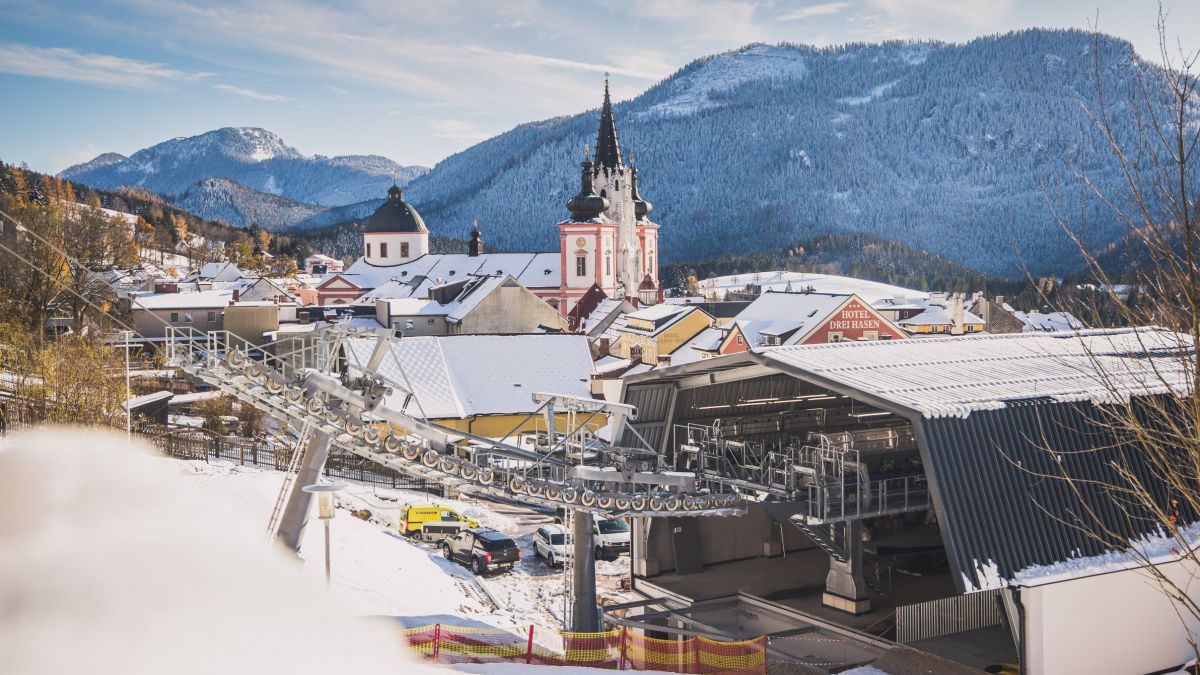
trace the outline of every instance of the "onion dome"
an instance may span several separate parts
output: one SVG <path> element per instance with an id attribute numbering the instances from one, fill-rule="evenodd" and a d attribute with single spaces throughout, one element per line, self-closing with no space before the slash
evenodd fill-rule
<path id="1" fill-rule="evenodd" d="M 652 279 L 650 275 L 646 274 L 643 279 L 640 283 L 638 287 L 638 291 L 657 290 L 658 287 Z"/>
<path id="2" fill-rule="evenodd" d="M 479 257 L 483 252 L 483 242 L 481 233 L 478 228 L 477 221 L 473 221 L 472 226 L 472 230 L 470 234 L 470 239 L 468 243 L 468 255 L 471 257 Z"/>
<path id="3" fill-rule="evenodd" d="M 388 198 L 374 213 L 367 222 L 363 229 L 363 233 L 428 233 L 427 229 L 420 214 L 410 205 L 402 199 L 402 190 L 394 184 L 387 192 Z"/>
<path id="4" fill-rule="evenodd" d="M 635 216 L 637 220 L 645 220 L 647 215 L 653 210 L 653 204 L 641 198 L 638 189 L 638 170 L 635 168 L 631 168 L 631 195 L 635 210 Z"/>
<path id="5" fill-rule="evenodd" d="M 586 222 L 597 218 L 610 206 L 607 199 L 594 193 L 592 186 L 593 165 L 591 161 L 586 160 L 581 163 L 582 172 L 580 192 L 567 202 L 567 207 L 576 222 Z"/>

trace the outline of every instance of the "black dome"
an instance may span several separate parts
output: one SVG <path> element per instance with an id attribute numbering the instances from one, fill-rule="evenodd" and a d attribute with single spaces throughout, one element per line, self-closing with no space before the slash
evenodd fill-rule
<path id="1" fill-rule="evenodd" d="M 571 198 L 567 203 L 567 207 L 576 222 L 588 222 L 598 217 L 610 206 L 607 199 L 595 194 L 591 185 L 591 180 L 593 164 L 585 160 L 581 165 L 582 170 L 581 177 L 581 187 L 580 192 Z"/>
<path id="2" fill-rule="evenodd" d="M 428 233 L 427 229 L 420 214 L 410 205 L 402 200 L 402 190 L 397 186 L 393 185 L 388 191 L 388 199 L 374 213 L 367 222 L 363 229 L 363 233 Z"/>

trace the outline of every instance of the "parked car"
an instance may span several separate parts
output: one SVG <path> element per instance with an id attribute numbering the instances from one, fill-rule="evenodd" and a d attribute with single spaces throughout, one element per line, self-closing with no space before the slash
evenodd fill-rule
<path id="1" fill-rule="evenodd" d="M 631 532 L 627 521 L 621 518 L 594 519 L 594 538 L 596 549 L 596 555 L 597 559 L 617 558 L 620 554 L 629 552 L 631 543 Z"/>
<path id="2" fill-rule="evenodd" d="M 479 523 L 474 520 L 463 516 L 453 509 L 430 503 L 407 504 L 402 507 L 402 518 L 399 531 L 408 536 L 434 542 L 440 541 L 449 536 L 471 528 L 479 528 Z"/>
<path id="3" fill-rule="evenodd" d="M 631 534 L 628 522 L 621 518 L 593 518 L 593 533 L 596 559 L 615 559 L 622 553 L 628 553 L 630 549 Z M 562 522 L 563 513 L 560 508 L 555 520 L 557 524 Z M 558 531 L 563 532 L 560 526 Z"/>
<path id="4" fill-rule="evenodd" d="M 539 527 L 535 532 L 533 538 L 533 543 L 535 555 L 544 560 L 552 567 L 560 566 L 570 553 L 565 546 L 565 532 L 561 525 L 553 524 Z"/>
<path id="5" fill-rule="evenodd" d="M 448 537 L 442 543 L 443 554 L 446 558 L 468 566 L 478 575 L 497 570 L 510 570 L 520 559 L 520 549 L 512 538 L 491 528 L 473 528 Z"/>

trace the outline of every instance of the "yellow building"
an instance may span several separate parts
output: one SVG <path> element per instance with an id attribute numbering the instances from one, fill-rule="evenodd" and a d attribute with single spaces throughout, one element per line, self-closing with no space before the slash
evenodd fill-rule
<path id="1" fill-rule="evenodd" d="M 615 339 L 610 352 L 620 357 L 653 365 L 662 357 L 668 356 L 714 323 L 713 317 L 699 308 L 683 305 L 658 304 L 633 312 L 615 322 L 611 330 Z"/>

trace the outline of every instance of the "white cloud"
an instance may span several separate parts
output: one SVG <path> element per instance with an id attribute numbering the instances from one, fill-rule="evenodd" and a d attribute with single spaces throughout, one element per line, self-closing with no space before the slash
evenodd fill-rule
<path id="1" fill-rule="evenodd" d="M 290 100 L 287 97 L 279 95 L 263 93 L 255 90 L 239 87 L 223 83 L 212 84 L 214 89 L 257 100 L 274 102 Z"/>
<path id="2" fill-rule="evenodd" d="M 828 2 L 802 7 L 783 14 L 778 17 L 778 20 L 783 21 L 803 20 L 815 17 L 831 15 L 840 12 L 850 6 L 850 2 Z"/>
<path id="3" fill-rule="evenodd" d="M 150 89 L 172 81 L 193 80 L 211 76 L 210 73 L 184 71 L 162 64 L 97 53 L 83 52 L 67 48 L 44 48 L 14 43 L 0 44 L 0 72 L 36 77 L 131 89 Z"/>
<path id="4" fill-rule="evenodd" d="M 993 26 L 1006 17 L 1013 8 L 1014 0 L 871 0 L 875 6 L 895 19 L 907 22 L 918 22 L 931 20 L 960 22 L 967 25 L 979 27 Z"/>
<path id="5" fill-rule="evenodd" d="M 469 122 L 455 119 L 443 119 L 430 122 L 436 136 L 457 142 L 473 144 L 489 138 L 492 134 Z"/>

